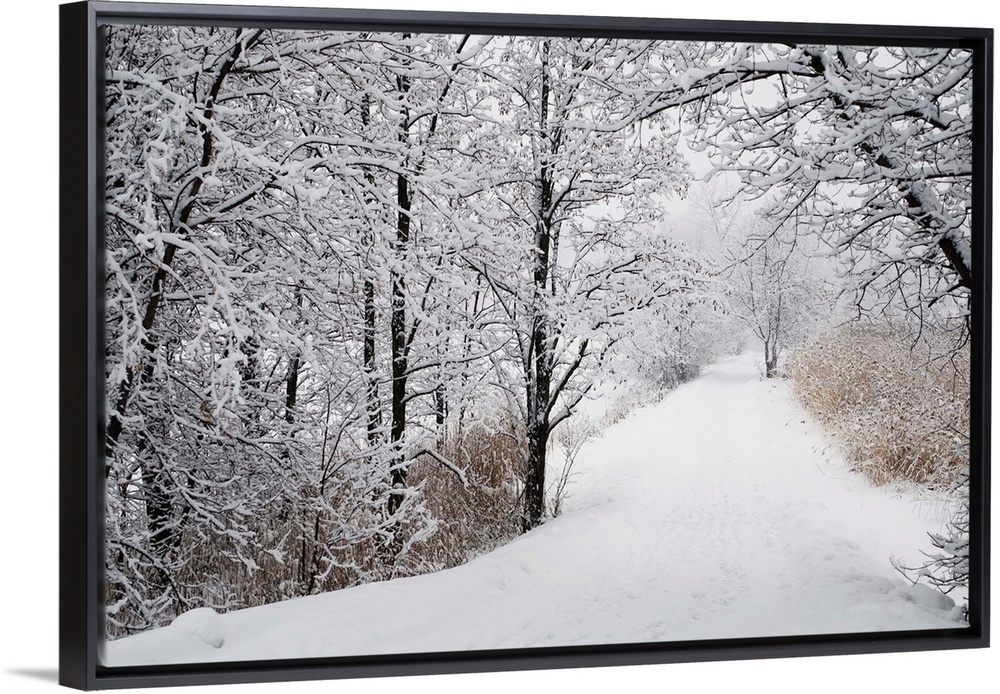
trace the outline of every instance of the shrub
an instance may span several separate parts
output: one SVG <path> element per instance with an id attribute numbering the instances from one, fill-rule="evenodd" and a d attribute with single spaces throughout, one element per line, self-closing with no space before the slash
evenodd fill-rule
<path id="1" fill-rule="evenodd" d="M 927 558 L 923 564 L 915 567 L 907 567 L 894 561 L 895 568 L 915 583 L 922 580 L 945 594 L 951 593 L 957 588 L 967 588 L 969 575 L 969 529 L 970 517 L 969 494 L 969 474 L 964 474 L 954 483 L 952 491 L 961 497 L 959 507 L 950 520 L 943 533 L 930 533 L 930 539 L 935 551 L 924 553 Z M 968 604 L 963 607 L 964 616 L 968 620 Z"/>
<path id="2" fill-rule="evenodd" d="M 589 418 L 579 413 L 562 423 L 550 443 L 549 460 L 552 474 L 547 495 L 547 511 L 554 518 L 562 513 L 563 505 L 569 497 L 568 488 L 580 451 L 586 443 L 599 434 L 599 427 Z M 620 419 L 626 415 L 617 413 L 624 411 L 617 408 L 607 414 L 605 421 Z M 561 465 L 551 458 L 558 452 L 561 456 Z"/>
<path id="3" fill-rule="evenodd" d="M 447 430 L 435 448 L 439 454 L 464 472 L 467 482 L 464 486 L 456 474 L 430 456 L 421 456 L 410 468 L 410 484 L 419 485 L 429 516 L 435 520 L 435 532 L 415 548 L 408 562 L 410 571 L 420 573 L 451 568 L 488 552 L 520 535 L 521 480 L 524 456 L 525 436 L 512 418 L 504 414 L 466 418 Z"/>
<path id="4" fill-rule="evenodd" d="M 797 350 L 788 361 L 786 374 L 794 381 L 796 392 L 808 411 L 824 425 L 851 464 L 875 484 L 912 483 L 933 487 L 949 487 L 968 466 L 969 420 L 969 348 L 950 349 L 944 335 L 925 335 L 913 339 L 900 329 L 842 326 Z"/>

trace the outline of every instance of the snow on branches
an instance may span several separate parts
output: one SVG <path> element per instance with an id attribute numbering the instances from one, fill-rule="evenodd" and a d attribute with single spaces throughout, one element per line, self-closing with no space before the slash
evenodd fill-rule
<path id="1" fill-rule="evenodd" d="M 665 384 L 697 373 L 725 301 L 712 253 L 683 244 L 663 230 L 666 201 L 684 195 L 693 176 L 679 138 L 710 154 L 715 170 L 739 172 L 745 196 L 766 200 L 777 229 L 793 216 L 843 260 L 865 311 L 890 301 L 964 321 L 970 288 L 970 56 L 959 50 L 724 45 L 607 38 L 511 37 L 118 25 L 108 28 L 105 55 L 107 606 L 111 636 L 161 625 L 185 609 L 247 606 L 450 565 L 542 522 L 546 507 L 545 458 L 552 431 L 576 413 L 614 355 L 643 364 L 632 375 L 660 372 Z M 425 549 L 450 525 L 436 485 L 447 485 L 450 507 L 483 503 L 461 514 L 489 528 L 465 533 L 477 546 L 440 541 L 450 554 Z M 781 284 L 766 272 L 790 267 L 786 260 L 757 269 L 745 258 L 739 268 L 797 298 L 802 277 Z"/>

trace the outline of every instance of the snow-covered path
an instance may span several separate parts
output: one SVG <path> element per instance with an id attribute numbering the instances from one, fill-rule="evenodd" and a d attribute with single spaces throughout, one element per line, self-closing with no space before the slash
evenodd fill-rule
<path id="1" fill-rule="evenodd" d="M 944 508 L 872 488 L 829 452 L 819 431 L 790 397 L 787 384 L 762 380 L 752 355 L 725 360 L 655 405 L 634 413 L 583 448 L 564 514 L 491 554 L 451 570 L 220 615 L 202 609 L 182 616 L 169 627 L 108 644 L 104 663 L 111 665 L 417 652 L 929 628 L 960 626 L 951 600 L 928 588 L 909 586 L 889 564 L 892 555 L 915 564 L 928 546 L 926 532 L 940 530 Z"/>

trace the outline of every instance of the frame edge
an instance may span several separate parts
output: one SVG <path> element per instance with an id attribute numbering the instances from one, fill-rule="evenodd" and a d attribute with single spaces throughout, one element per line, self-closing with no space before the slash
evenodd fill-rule
<path id="1" fill-rule="evenodd" d="M 94 689 L 97 658 L 97 588 L 99 581 L 97 503 L 95 466 L 96 422 L 96 328 L 94 316 L 97 219 L 95 196 L 97 181 L 96 94 L 95 77 L 96 13 L 90 2 L 78 2 L 59 6 L 59 284 L 59 546 L 59 684 L 78 689 Z"/>
<path id="2" fill-rule="evenodd" d="M 290 681 L 382 675 L 390 676 L 724 660 L 875 653 L 882 650 L 825 642 L 794 652 L 785 645 L 748 647 L 731 655 L 717 655 L 704 648 L 701 656 L 627 653 L 604 658 L 538 656 L 506 661 L 476 658 L 400 664 L 376 674 L 370 664 L 357 669 L 328 666 L 259 669 L 261 664 L 240 663 L 232 670 L 223 667 L 214 672 L 149 675 L 102 673 L 98 666 L 100 561 L 103 532 L 100 510 L 100 444 L 103 427 L 97 416 L 101 372 L 97 316 L 96 271 L 101 235 L 99 200 L 101 153 L 99 145 L 98 23 L 112 16 L 132 16 L 133 11 L 164 6 L 83 1 L 59 6 L 59 92 L 60 96 L 59 157 L 59 303 L 59 420 L 59 516 L 59 684 L 85 690 L 125 687 Z M 983 378 L 976 402 L 980 409 L 979 480 L 972 502 L 979 547 L 972 555 L 982 559 L 974 574 L 980 583 L 974 599 L 981 617 L 977 636 L 956 647 L 974 648 L 989 647 L 990 445 L 991 316 L 993 51 L 993 29 L 951 29 L 952 35 L 974 40 L 981 55 L 980 107 L 976 109 L 983 125 L 979 149 L 983 174 L 979 181 L 981 249 L 976 258 L 981 280 L 980 305 L 975 312 L 980 331 L 975 347 L 980 350 L 979 371 Z M 539 26 L 550 31 L 577 17 L 538 15 Z M 192 5 L 175 5 L 165 12 L 197 19 Z M 914 642 L 909 649 L 893 643 L 884 652 L 930 649 L 927 643 Z M 387 22 L 414 18 L 414 12 L 386 11 Z M 463 13 L 462 17 L 497 21 L 505 15 Z M 223 17 L 249 8 L 224 5 Z M 423 13 L 434 25 L 442 20 L 438 13 Z M 370 20 L 375 11 L 357 11 Z M 729 22 L 734 32 L 742 24 Z M 531 20 L 518 29 L 530 29 Z M 829 25 L 814 25 L 827 32 Z M 698 23 L 685 19 L 699 31 Z"/>

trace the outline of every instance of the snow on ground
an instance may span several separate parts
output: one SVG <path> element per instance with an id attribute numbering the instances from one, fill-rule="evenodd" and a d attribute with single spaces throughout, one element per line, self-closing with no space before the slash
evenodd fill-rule
<path id="1" fill-rule="evenodd" d="M 786 383 L 762 380 L 754 356 L 746 354 L 720 363 L 656 404 L 633 413 L 582 449 L 564 514 L 500 549 L 460 567 L 428 575 L 363 586 L 222 615 L 199 609 L 181 616 L 169 627 L 108 643 L 103 662 L 108 665 L 310 657 L 826 633 L 961 627 L 953 601 L 929 588 L 909 585 L 890 565 L 892 555 L 916 564 L 929 546 L 926 533 L 942 529 L 944 509 L 938 504 L 872 488 L 829 451 L 821 432 L 793 400 Z"/>

